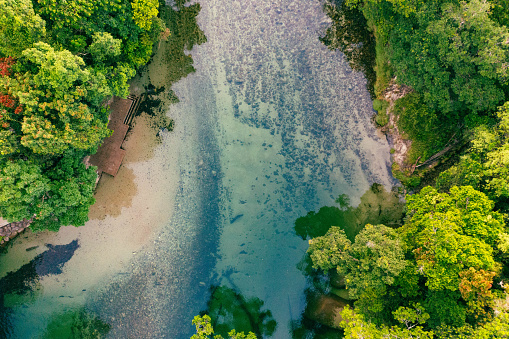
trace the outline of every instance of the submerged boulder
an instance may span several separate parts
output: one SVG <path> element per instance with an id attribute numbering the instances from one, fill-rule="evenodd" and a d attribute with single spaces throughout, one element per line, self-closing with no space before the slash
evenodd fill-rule
<path id="1" fill-rule="evenodd" d="M 315 293 L 308 296 L 308 303 L 304 314 L 306 317 L 319 323 L 330 327 L 339 329 L 342 319 L 340 314 L 343 309 L 348 303 L 335 295 L 328 295 L 317 293 Z"/>

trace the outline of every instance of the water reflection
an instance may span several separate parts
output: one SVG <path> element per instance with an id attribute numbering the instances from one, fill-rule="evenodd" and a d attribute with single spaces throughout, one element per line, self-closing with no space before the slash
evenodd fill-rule
<path id="1" fill-rule="evenodd" d="M 201 7 L 199 3 L 195 3 L 187 7 L 188 0 L 180 0 L 176 2 L 176 11 L 167 6 L 162 9 L 161 16 L 170 30 L 172 34 L 168 42 L 168 46 L 166 49 L 167 66 L 168 64 L 167 73 L 166 84 L 170 84 L 175 82 L 190 73 L 195 71 L 191 55 L 186 55 L 184 51 L 190 51 L 195 45 L 199 45 L 205 43 L 207 39 L 204 33 L 197 24 L 196 18 L 200 11 Z"/>
<path id="2" fill-rule="evenodd" d="M 382 224 L 392 227 L 397 227 L 402 225 L 403 211 L 405 206 L 401 202 L 399 196 L 396 192 L 388 192 L 382 185 L 375 183 L 362 195 L 360 204 L 355 208 L 349 205 L 349 200 L 347 196 L 341 195 L 335 202 L 340 206 L 325 206 L 320 208 L 318 212 L 312 211 L 308 212 L 306 216 L 301 217 L 296 220 L 294 228 L 296 233 L 303 239 L 316 237 L 325 235 L 331 226 L 338 226 L 344 229 L 348 238 L 353 241 L 355 237 L 362 229 L 367 224 Z"/>
<path id="3" fill-rule="evenodd" d="M 189 74 L 195 72 L 193 57 L 186 53 L 196 45 L 204 44 L 207 40 L 204 33 L 197 24 L 197 17 L 201 8 L 199 2 L 187 6 L 188 0 L 180 0 L 175 2 L 174 7 L 167 6 L 161 7 L 161 17 L 171 32 L 169 39 L 159 44 L 157 53 L 153 57 L 148 66 L 148 72 L 142 76 L 145 99 L 139 106 L 138 115 L 145 113 L 151 117 L 151 125 L 157 133 L 162 129 L 173 130 L 173 120 L 167 117 L 166 113 L 169 105 L 180 101 L 170 86 Z"/>
<path id="4" fill-rule="evenodd" d="M 265 302 L 255 297 L 247 298 L 233 289 L 226 286 L 212 286 L 210 299 L 207 304 L 207 310 L 201 314 L 208 314 L 211 318 L 215 334 L 219 334 L 226 338 L 228 332 L 234 329 L 238 332 L 245 332 L 243 333 L 253 332 L 260 339 L 273 334 L 277 325 L 270 310 L 261 310 Z"/>
<path id="5" fill-rule="evenodd" d="M 110 330 L 111 326 L 103 321 L 95 314 L 90 312 L 83 308 L 79 309 L 73 310 L 62 313 L 55 314 L 50 321 L 44 334 L 40 339 L 53 339 L 57 338 L 76 339 L 84 339 L 103 338 Z"/>
<path id="6" fill-rule="evenodd" d="M 373 99 L 374 97 L 374 85 L 376 81 L 375 62 L 376 51 L 375 50 L 375 39 L 372 33 L 367 29 L 367 22 L 361 11 L 357 8 L 348 8 L 345 1 L 335 0 L 327 0 L 324 5 L 324 12 L 331 18 L 332 22 L 331 26 L 326 30 L 325 35 L 319 39 L 332 50 L 338 49 L 345 54 L 349 62 L 350 68 L 364 73 L 368 82 L 367 87 Z"/>

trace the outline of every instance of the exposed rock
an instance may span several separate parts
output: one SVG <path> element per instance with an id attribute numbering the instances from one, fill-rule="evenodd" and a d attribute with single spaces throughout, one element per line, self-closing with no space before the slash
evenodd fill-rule
<path id="1" fill-rule="evenodd" d="M 383 130 L 387 135 L 389 143 L 390 143 L 395 151 L 393 154 L 393 161 L 401 167 L 399 168 L 404 168 L 407 153 L 411 146 L 411 140 L 404 139 L 398 128 L 397 123 L 398 117 L 393 114 L 394 102 L 412 91 L 411 87 L 404 86 L 400 86 L 393 81 L 384 92 L 383 99 L 390 103 L 387 109 L 387 113 L 389 116 L 389 122 Z"/>
<path id="2" fill-rule="evenodd" d="M 0 237 L 4 237 L 3 238 L 0 243 L 1 244 L 3 244 L 7 242 L 17 235 L 24 231 L 30 224 L 32 221 L 32 219 L 27 220 L 27 219 L 22 220 L 24 221 L 15 222 L 2 226 L 0 226 Z"/>

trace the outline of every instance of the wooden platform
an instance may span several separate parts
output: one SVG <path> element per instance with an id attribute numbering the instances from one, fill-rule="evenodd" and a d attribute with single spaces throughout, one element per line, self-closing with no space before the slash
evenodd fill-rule
<path id="1" fill-rule="evenodd" d="M 98 172 L 100 176 L 103 172 L 115 176 L 119 169 L 126 152 L 122 147 L 123 142 L 129 128 L 129 124 L 137 107 L 138 100 L 134 97 L 130 97 L 127 99 L 123 99 L 115 96 L 110 106 L 110 120 L 108 124 L 108 128 L 113 130 L 113 134 L 109 137 L 105 139 L 103 143 L 99 148 L 96 154 L 90 156 L 89 163 L 98 167 Z"/>

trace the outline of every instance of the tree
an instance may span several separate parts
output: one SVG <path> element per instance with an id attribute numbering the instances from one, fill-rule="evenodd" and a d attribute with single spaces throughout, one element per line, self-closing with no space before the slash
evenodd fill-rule
<path id="1" fill-rule="evenodd" d="M 351 242 L 347 238 L 344 230 L 336 226 L 332 226 L 324 236 L 314 238 L 309 240 L 309 247 L 308 251 L 313 263 L 313 268 L 322 270 L 326 273 L 331 269 L 337 268 L 349 255 L 349 251 L 351 248 Z"/>
<path id="2" fill-rule="evenodd" d="M 506 312 L 502 312 L 485 323 L 475 327 L 467 325 L 457 327 L 449 326 L 441 326 L 431 331 L 424 330 L 422 326 L 417 325 L 411 328 L 406 328 L 399 326 L 394 326 L 390 327 L 386 325 L 377 326 L 364 318 L 361 314 L 347 306 L 341 313 L 343 320 L 341 325 L 344 329 L 344 339 L 430 339 L 434 338 L 465 339 L 484 339 L 507 338 L 509 335 L 509 314 Z"/>
<path id="3" fill-rule="evenodd" d="M 476 127 L 472 132 L 472 138 L 470 147 L 468 151 L 461 159 L 458 164 L 441 173 L 437 181 L 437 188 L 443 191 L 447 191 L 451 186 L 458 185 L 470 185 L 485 193 L 501 207 L 506 208 L 509 197 L 509 137 L 509 101 L 499 107 L 497 113 L 499 123 L 490 125 L 486 124 Z"/>
<path id="4" fill-rule="evenodd" d="M 157 0 L 135 0 L 130 3 L 133 9 L 133 18 L 137 26 L 146 31 L 150 30 L 152 22 L 152 18 L 157 17 L 159 4 Z"/>
<path id="5" fill-rule="evenodd" d="M 387 293 L 387 287 L 395 284 L 395 279 L 405 268 L 408 264 L 404 257 L 401 241 L 395 230 L 383 225 L 374 226 L 369 224 L 356 236 L 353 244 L 347 239 L 345 232 L 338 227 L 331 227 L 325 236 L 311 239 L 308 251 L 313 262 L 313 267 L 323 269 L 326 273 L 329 269 L 336 268 L 340 274 L 345 275 L 347 288 L 351 298 L 359 299 L 357 305 L 371 312 L 381 312 L 383 307 L 381 298 Z"/>
<path id="6" fill-rule="evenodd" d="M 341 313 L 342 319 L 341 325 L 344 329 L 344 338 L 347 339 L 433 339 L 433 332 L 423 330 L 422 326 L 414 326 L 410 325 L 410 328 L 406 327 L 394 326 L 390 327 L 385 325 L 377 326 L 373 323 L 365 319 L 363 315 L 353 310 L 347 305 Z M 417 311 L 408 309 L 399 311 L 398 314 L 398 318 L 401 319 L 404 324 L 407 324 L 409 319 L 416 321 L 419 323 L 423 322 L 423 317 L 418 314 L 420 308 L 418 306 Z"/>
<path id="7" fill-rule="evenodd" d="M 18 142 L 35 153 L 42 154 L 61 154 L 69 148 L 88 150 L 95 148 L 110 132 L 106 126 L 107 122 L 105 110 L 91 107 L 88 103 L 95 101 L 102 101 L 104 93 L 100 92 L 100 86 L 94 84 L 89 70 L 85 69 L 83 60 L 67 51 L 56 51 L 46 43 L 40 42 L 34 45 L 35 47 L 24 51 L 20 66 L 28 71 L 16 73 L 11 77 L 5 76 L 0 79 L 0 93 L 12 93 L 12 97 L 23 107 L 22 111 L 16 110 L 8 112 L 4 109 L 2 116 L 6 115 L 10 125 L 2 125 L 3 134 L 8 134 L 11 140 L 15 134 Z M 1 148 L 3 153 L 14 150 L 13 146 L 5 145 Z"/>
<path id="8" fill-rule="evenodd" d="M 467 303 L 467 312 L 473 314 L 476 319 L 485 315 L 487 311 L 493 307 L 494 294 L 492 293 L 493 279 L 496 274 L 497 273 L 483 270 L 477 270 L 472 267 L 460 273 L 461 281 L 459 287 L 462 297 Z"/>
<path id="9" fill-rule="evenodd" d="M 4 56 L 11 56 L 16 57 L 21 56 L 21 52 L 36 42 L 45 35 L 45 22 L 39 15 L 35 14 L 31 0 L 0 0 L 0 54 L 4 54 Z"/>
<path id="10" fill-rule="evenodd" d="M 33 219 L 30 228 L 34 230 L 48 229 L 55 231 L 62 226 L 72 225 L 81 227 L 88 219 L 88 209 L 94 203 L 93 192 L 97 175 L 94 167 L 85 168 L 81 160 L 83 154 L 68 151 L 62 157 L 55 159 L 46 159 L 42 161 L 16 160 L 4 160 L 0 162 L 0 215 L 9 221 L 17 221 L 25 219 Z"/>
<path id="11" fill-rule="evenodd" d="M 44 201 L 44 195 L 50 190 L 49 179 L 43 175 L 40 167 L 35 164 L 20 160 L 15 161 L 5 161 L 0 168 L 0 215 L 4 218 L 10 221 L 19 221 L 25 218 L 29 219 L 39 211 L 36 207 L 39 202 Z"/>
<path id="12" fill-rule="evenodd" d="M 448 289 L 452 291 L 458 290 L 460 281 L 460 272 L 471 267 L 477 269 L 496 270 L 497 266 L 493 258 L 493 250 L 505 225 L 501 214 L 492 211 L 494 204 L 485 195 L 469 186 L 461 187 L 452 187 L 450 194 L 439 193 L 433 188 L 428 186 L 422 189 L 420 193 L 412 196 L 407 196 L 407 206 L 409 213 L 409 221 L 401 228 L 405 238 L 415 257 L 420 273 L 426 277 L 426 285 L 432 290 L 439 290 Z"/>
<path id="13" fill-rule="evenodd" d="M 223 339 L 222 335 L 217 335 L 213 336 L 214 332 L 211 322 L 211 318 L 205 314 L 203 317 L 199 316 L 195 316 L 192 322 L 196 327 L 196 331 L 197 333 L 192 336 L 191 339 Z M 236 330 L 231 330 L 228 334 L 228 339 L 256 339 L 256 335 L 250 331 L 247 335 L 242 332 L 237 333 Z"/>
<path id="14" fill-rule="evenodd" d="M 114 39 L 110 33 L 104 32 L 96 32 L 93 36 L 93 41 L 89 48 L 91 54 L 96 62 L 101 62 L 105 59 L 118 56 L 121 54 L 121 45 L 122 41 L 119 39 Z"/>

